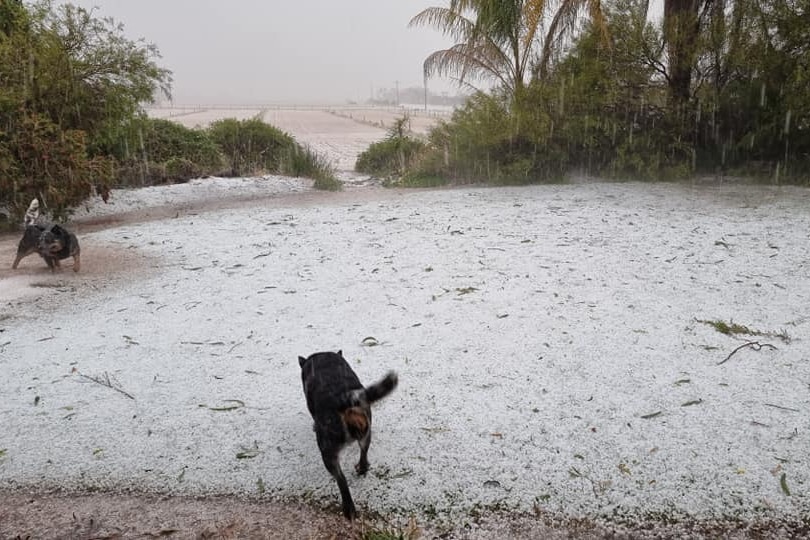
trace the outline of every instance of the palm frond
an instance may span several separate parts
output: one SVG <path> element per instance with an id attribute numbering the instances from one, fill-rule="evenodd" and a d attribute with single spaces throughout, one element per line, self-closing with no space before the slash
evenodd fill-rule
<path id="1" fill-rule="evenodd" d="M 543 77 L 547 72 L 552 52 L 560 47 L 564 40 L 575 32 L 579 14 L 582 9 L 586 6 L 593 22 L 601 31 L 606 43 L 608 42 L 607 23 L 602 9 L 600 0 L 564 0 L 552 19 L 545 37 L 539 63 L 536 69 L 538 76 Z"/>
<path id="2" fill-rule="evenodd" d="M 466 41 L 474 31 L 474 22 L 458 13 L 447 8 L 437 7 L 428 7 L 413 17 L 408 23 L 408 27 L 431 27 L 443 33 L 443 35 L 451 37 L 455 41 Z"/>
<path id="3" fill-rule="evenodd" d="M 481 54 L 481 48 L 465 43 L 455 45 L 448 49 L 436 51 L 427 57 L 424 63 L 424 71 L 426 76 L 435 75 L 451 77 L 457 77 L 459 81 L 467 81 L 471 78 L 478 78 L 495 80 L 505 86 L 511 86 L 509 79 L 502 74 L 498 66 L 491 62 L 491 58 Z"/>

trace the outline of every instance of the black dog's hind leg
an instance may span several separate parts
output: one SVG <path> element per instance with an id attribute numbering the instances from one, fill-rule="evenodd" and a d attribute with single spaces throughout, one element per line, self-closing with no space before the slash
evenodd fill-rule
<path id="1" fill-rule="evenodd" d="M 17 269 L 18 265 L 23 258 L 35 252 L 37 250 L 34 248 L 30 248 L 32 249 L 18 251 L 14 261 L 12 265 L 12 269 Z"/>
<path id="2" fill-rule="evenodd" d="M 351 496 L 347 482 L 340 466 L 337 451 L 331 452 L 326 452 L 322 451 L 322 456 L 324 464 L 326 468 L 336 481 L 341 495 L 343 515 L 348 519 L 352 520 L 356 518 L 357 514 L 356 509 Z"/>
<path id="3" fill-rule="evenodd" d="M 357 441 L 361 451 L 359 460 L 355 467 L 356 472 L 360 475 L 365 475 L 369 468 L 369 464 L 367 456 L 371 440 L 371 431 L 370 426 L 363 438 Z"/>

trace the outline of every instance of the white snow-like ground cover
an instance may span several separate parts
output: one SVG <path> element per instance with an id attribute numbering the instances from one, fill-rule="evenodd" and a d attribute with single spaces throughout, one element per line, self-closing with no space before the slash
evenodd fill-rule
<path id="1" fill-rule="evenodd" d="M 138 262 L 96 283 L 80 280 L 95 262 L 85 255 L 82 272 L 51 275 L 33 255 L 17 271 L 38 286 L 34 295 L 3 299 L 0 316 L 0 487 L 137 490 L 200 495 L 229 493 L 338 501 L 337 487 L 321 463 L 301 389 L 297 356 L 340 348 L 367 384 L 394 368 L 400 375 L 400 387 L 376 407 L 370 473 L 360 480 L 351 472 L 357 448 L 346 449 L 342 463 L 360 510 L 457 517 L 491 508 L 610 519 L 666 516 L 799 519 L 810 514 L 810 213 L 807 189 L 739 186 L 699 187 L 627 183 L 413 191 L 374 191 L 374 196 L 323 198 L 316 204 L 247 206 L 112 227 L 80 236 L 85 253 L 127 252 Z M 248 180 L 217 181 L 113 194 L 118 208 L 180 203 L 170 189 L 219 198 L 223 184 L 250 189 Z M 726 336 L 701 320 L 737 323 L 762 334 Z M 747 340 L 776 347 L 744 347 L 720 363 Z"/>
<path id="2" fill-rule="evenodd" d="M 263 197 L 307 191 L 311 188 L 312 181 L 300 178 L 270 175 L 262 177 L 224 178 L 213 177 L 201 179 L 194 179 L 186 183 L 167 185 L 151 186 L 135 189 L 115 189 L 106 204 L 98 196 L 88 199 L 86 203 L 76 208 L 72 215 L 73 219 L 97 218 L 158 207 L 170 206 L 182 209 L 184 205 L 224 199 L 239 199 L 248 200 L 254 197 Z"/>

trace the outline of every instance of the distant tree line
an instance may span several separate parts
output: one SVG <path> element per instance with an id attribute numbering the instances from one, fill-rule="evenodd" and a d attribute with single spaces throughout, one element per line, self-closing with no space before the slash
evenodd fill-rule
<path id="1" fill-rule="evenodd" d="M 425 87 L 406 87 L 404 88 L 381 88 L 377 89 L 375 96 L 367 100 L 367 104 L 379 106 L 398 106 L 403 104 L 412 105 L 423 105 L 427 102 L 427 106 L 441 106 L 452 107 L 462 105 L 466 100 L 468 96 L 462 93 L 450 94 L 446 92 L 438 94 L 427 89 L 427 96 Z"/>
<path id="2" fill-rule="evenodd" d="M 744 176 L 774 182 L 810 183 L 810 4 L 807 0 L 665 0 L 661 23 L 648 21 L 648 0 L 563 0 L 555 4 L 540 0 L 450 0 L 447 6 L 426 9 L 415 16 L 410 24 L 431 26 L 452 37 L 456 44 L 425 59 L 425 73 L 454 77 L 466 86 L 481 80 L 495 85 L 495 91 L 477 93 L 448 121 L 432 131 L 425 149 L 402 176 L 404 184 L 475 181 L 515 183 L 556 180 L 573 171 L 604 177 L 653 180 L 684 178 L 703 174 Z"/>

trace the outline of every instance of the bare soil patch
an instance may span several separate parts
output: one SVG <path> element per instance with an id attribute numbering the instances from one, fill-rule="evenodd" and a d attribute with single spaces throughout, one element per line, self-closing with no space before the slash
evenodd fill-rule
<path id="1" fill-rule="evenodd" d="M 202 539 L 323 539 L 346 540 L 439 538 L 446 539 L 540 539 L 555 540 L 567 538 L 592 539 L 698 539 L 703 538 L 746 539 L 779 539 L 808 538 L 810 524 L 803 523 L 754 522 L 684 522 L 678 523 L 650 522 L 625 526 L 596 524 L 586 519 L 557 521 L 541 515 L 529 516 L 504 513 L 478 517 L 463 525 L 452 528 L 431 526 L 423 527 L 414 519 L 398 524 L 387 523 L 383 518 L 370 519 L 362 517 L 353 523 L 344 520 L 337 506 L 333 509 L 319 509 L 302 503 L 246 500 L 235 497 L 208 497 L 203 499 L 149 494 L 40 494 L 17 492 L 0 492 L 0 539 L 119 539 L 142 538 Z"/>

